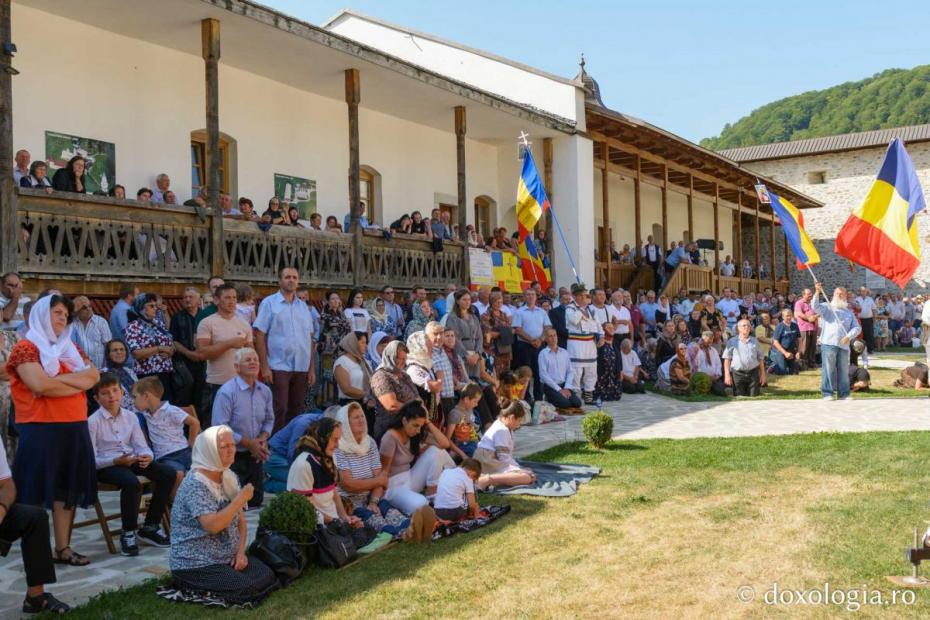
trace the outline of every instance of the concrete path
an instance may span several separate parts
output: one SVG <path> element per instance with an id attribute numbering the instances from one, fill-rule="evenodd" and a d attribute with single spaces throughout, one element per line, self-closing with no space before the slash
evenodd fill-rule
<path id="1" fill-rule="evenodd" d="M 614 437 L 624 439 L 675 438 L 776 435 L 820 431 L 863 432 L 867 431 L 930 430 L 930 399 L 859 399 L 848 402 L 812 400 L 779 400 L 687 403 L 654 394 L 625 395 L 621 401 L 607 404 L 604 408 L 614 418 Z M 139 557 L 129 558 L 107 553 L 99 527 L 87 527 L 74 532 L 72 546 L 92 559 L 89 567 L 58 567 L 58 582 L 48 589 L 70 604 L 79 604 L 102 591 L 135 585 L 167 571 L 168 551 L 141 545 Z M 518 429 L 515 439 L 517 456 L 524 456 L 565 442 L 583 440 L 581 429 L 582 416 L 574 416 L 560 422 Z M 26 583 L 17 543 L 7 558 L 0 558 L 0 618 L 18 618 Z M 107 514 L 118 513 L 118 493 L 104 493 L 103 504 Z M 259 511 L 250 511 L 247 516 L 251 536 L 257 525 Z M 90 515 L 90 511 L 79 511 L 78 520 Z"/>

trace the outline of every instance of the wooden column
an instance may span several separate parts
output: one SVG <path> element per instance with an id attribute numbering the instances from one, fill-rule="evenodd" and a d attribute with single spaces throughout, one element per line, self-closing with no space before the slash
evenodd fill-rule
<path id="1" fill-rule="evenodd" d="M 784 258 L 784 278 L 789 282 L 788 288 L 790 293 L 791 285 L 791 274 L 790 263 L 789 250 L 788 246 L 787 239 L 783 242 Z"/>
<path id="2" fill-rule="evenodd" d="M 635 235 L 636 255 L 641 254 L 642 250 L 641 223 L 641 204 L 640 157 L 636 154 L 635 159 L 634 194 L 634 216 Z M 645 261 L 645 257 L 640 257 L 642 263 Z M 660 252 L 664 252 L 664 248 L 660 248 Z"/>
<path id="3" fill-rule="evenodd" d="M 714 254 L 715 264 L 713 270 L 719 276 L 715 279 L 717 285 L 715 293 L 719 295 L 720 293 L 719 267 L 720 263 L 719 256 L 719 248 L 720 244 L 719 235 L 719 185 L 715 183 L 714 190 L 713 215 L 714 223 Z"/>
<path id="4" fill-rule="evenodd" d="M 740 280 L 739 285 L 739 294 L 742 295 L 744 285 L 742 271 L 742 232 L 741 219 L 742 213 L 741 209 L 742 205 L 742 194 L 740 190 L 737 193 L 737 208 L 734 223 L 734 229 L 735 249 L 733 254 L 737 267 L 737 276 Z"/>
<path id="5" fill-rule="evenodd" d="M 610 233 L 609 210 L 609 179 L 607 165 L 602 170 L 602 216 L 603 222 L 605 243 L 602 249 L 602 258 L 606 260 L 606 276 L 607 282 L 606 286 L 610 287 L 611 280 L 612 260 L 610 245 L 611 238 Z M 607 145 L 605 141 L 602 145 L 602 152 L 606 154 Z M 602 283 L 594 283 L 599 286 Z"/>
<path id="6" fill-rule="evenodd" d="M 689 185 L 687 197 L 687 209 L 688 225 L 689 241 L 695 242 L 693 215 L 693 176 L 689 174 Z"/>
<path id="7" fill-rule="evenodd" d="M 760 226 L 760 204 L 757 196 L 755 202 L 755 255 L 754 253 L 755 261 L 754 270 L 757 281 L 761 282 L 761 277 L 758 272 L 761 264 L 760 245 L 761 247 Z"/>
<path id="8" fill-rule="evenodd" d="M 661 221 L 663 233 L 662 247 L 668 248 L 670 236 L 668 230 L 668 204 L 667 199 L 668 187 L 668 166 L 665 164 L 663 172 L 663 184 L 661 190 Z"/>
<path id="9" fill-rule="evenodd" d="M 456 140 L 457 170 L 458 227 L 460 239 L 467 239 L 465 232 L 467 224 L 467 201 L 466 178 L 465 142 L 466 128 L 466 111 L 464 106 L 455 106 L 454 111 L 454 124 Z"/>
<path id="10" fill-rule="evenodd" d="M 770 224 L 770 278 L 772 282 L 772 287 L 774 291 L 776 281 L 775 268 L 776 263 L 775 258 L 775 223 L 774 212 Z"/>
<path id="11" fill-rule="evenodd" d="M 220 22 L 215 18 L 202 19 L 202 54 L 205 64 L 205 104 L 206 126 L 205 161 L 207 197 L 207 203 L 212 214 L 211 239 L 211 271 L 214 276 L 224 276 L 225 250 L 222 210 L 219 199 L 221 188 L 220 168 L 221 160 L 219 141 L 219 125 L 218 106 L 219 102 L 218 83 L 218 65 L 220 57 Z"/>
<path id="12" fill-rule="evenodd" d="M 555 243 L 553 227 L 553 218 L 551 209 L 554 202 L 552 180 L 553 154 L 553 149 L 552 138 L 543 138 L 543 145 L 544 178 L 545 189 L 550 202 L 550 210 L 545 213 L 545 221 L 546 239 L 548 247 L 549 267 L 553 280 L 555 277 Z"/>
<path id="13" fill-rule="evenodd" d="M 345 97 L 348 113 L 349 163 L 348 179 L 349 187 L 349 200 L 350 230 L 353 235 L 353 282 L 357 287 L 360 282 L 363 269 L 362 262 L 362 249 L 363 229 L 359 226 L 360 214 L 360 176 L 359 125 L 358 108 L 360 100 L 360 77 L 358 69 L 347 69 L 344 74 L 345 80 Z"/>
<path id="14" fill-rule="evenodd" d="M 13 176 L 14 166 L 12 108 L 12 82 L 13 70 L 11 65 L 12 57 L 0 52 L 0 273 L 16 271 L 17 237 L 17 197 Z M 0 0 L 0 44 L 11 43 L 11 0 Z"/>

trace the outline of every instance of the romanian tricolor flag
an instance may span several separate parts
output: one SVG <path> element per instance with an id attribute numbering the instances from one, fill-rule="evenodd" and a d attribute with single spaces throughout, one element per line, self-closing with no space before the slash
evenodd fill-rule
<path id="1" fill-rule="evenodd" d="M 516 212 L 519 235 L 519 254 L 521 258 L 524 279 L 538 281 L 545 291 L 549 284 L 544 265 L 531 234 L 537 223 L 546 211 L 551 207 L 530 150 L 528 147 L 524 152 L 523 166 L 518 184 L 517 193 Z"/>
<path id="2" fill-rule="evenodd" d="M 835 248 L 836 253 L 893 281 L 900 287 L 904 288 L 918 267 L 920 260 L 916 215 L 926 208 L 923 192 L 914 169 L 912 162 L 901 141 L 896 138 L 889 145 L 883 164 L 873 185 L 861 206 L 852 213 L 836 237 Z"/>
<path id="3" fill-rule="evenodd" d="M 819 253 L 804 228 L 803 213 L 788 200 L 764 188 L 773 212 L 779 219 L 787 241 L 796 257 L 798 268 L 803 269 L 820 262 Z"/>

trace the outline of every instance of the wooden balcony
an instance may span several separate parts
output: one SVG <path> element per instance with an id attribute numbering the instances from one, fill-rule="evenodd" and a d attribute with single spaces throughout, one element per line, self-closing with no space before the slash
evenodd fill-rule
<path id="1" fill-rule="evenodd" d="M 663 288 L 662 293 L 671 296 L 677 295 L 680 289 L 697 292 L 708 290 L 718 295 L 726 288 L 730 288 L 736 291 L 740 296 L 750 293 L 762 292 L 765 288 L 770 288 L 774 291 L 786 295 L 789 291 L 790 283 L 786 280 L 776 280 L 719 276 L 712 268 L 688 264 L 678 266 L 674 271 Z"/>
<path id="2" fill-rule="evenodd" d="M 205 282 L 212 274 L 212 215 L 204 214 L 202 219 L 191 207 L 144 206 L 132 201 L 76 194 L 48 193 L 41 190 L 20 189 L 18 195 L 18 223 L 17 270 L 25 276 L 60 281 L 124 281 Z M 361 269 L 355 269 L 355 235 L 313 231 L 296 227 L 274 226 L 266 233 L 253 223 L 224 217 L 223 226 L 224 278 L 259 285 L 273 285 L 282 266 L 294 266 L 300 271 L 302 282 L 314 287 L 353 287 L 374 288 L 389 285 L 405 288 L 415 285 L 441 290 L 449 283 L 465 285 L 467 255 L 463 244 L 445 241 L 442 251 L 433 252 L 430 243 L 420 238 L 397 234 L 388 241 L 380 231 L 365 231 L 361 238 Z"/>

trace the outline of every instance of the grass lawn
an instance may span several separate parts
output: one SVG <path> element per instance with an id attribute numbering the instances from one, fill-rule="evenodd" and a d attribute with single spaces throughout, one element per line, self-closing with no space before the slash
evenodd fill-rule
<path id="1" fill-rule="evenodd" d="M 230 612 L 161 601 L 150 584 L 101 596 L 72 614 L 71 618 L 404 618 L 671 618 L 835 617 L 847 612 L 845 606 L 765 606 L 761 600 L 775 582 L 782 590 L 823 589 L 879 590 L 888 597 L 894 587 L 882 576 L 909 573 L 901 552 L 910 542 L 914 525 L 926 526 L 928 489 L 923 477 L 927 436 L 925 432 L 849 434 L 824 433 L 754 438 L 631 441 L 613 442 L 602 452 L 571 443 L 537 455 L 537 459 L 594 464 L 604 473 L 571 498 L 509 498 L 513 512 L 488 528 L 424 546 L 399 545 L 343 572 L 312 570 L 287 590 L 276 593 L 256 612 Z M 930 612 L 930 591 L 916 591 L 911 606 L 862 607 L 859 616 L 926 617 Z M 744 604 L 735 597 L 741 585 L 755 588 L 755 600 Z"/>
<path id="2" fill-rule="evenodd" d="M 797 375 L 776 376 L 771 374 L 767 375 L 768 387 L 757 397 L 739 397 L 738 400 L 802 399 L 821 398 L 821 371 L 817 369 L 802 372 Z M 900 370 L 871 366 L 869 370 L 871 377 L 871 389 L 866 392 L 859 392 L 851 394 L 854 399 L 869 398 L 929 398 L 930 390 L 907 389 L 894 387 L 893 382 L 900 377 Z M 733 398 L 717 396 L 711 394 L 703 395 L 675 396 L 669 393 L 657 391 L 653 386 L 647 386 L 650 390 L 681 401 L 690 402 L 724 401 L 733 400 Z M 890 357 L 885 353 L 885 359 Z"/>

